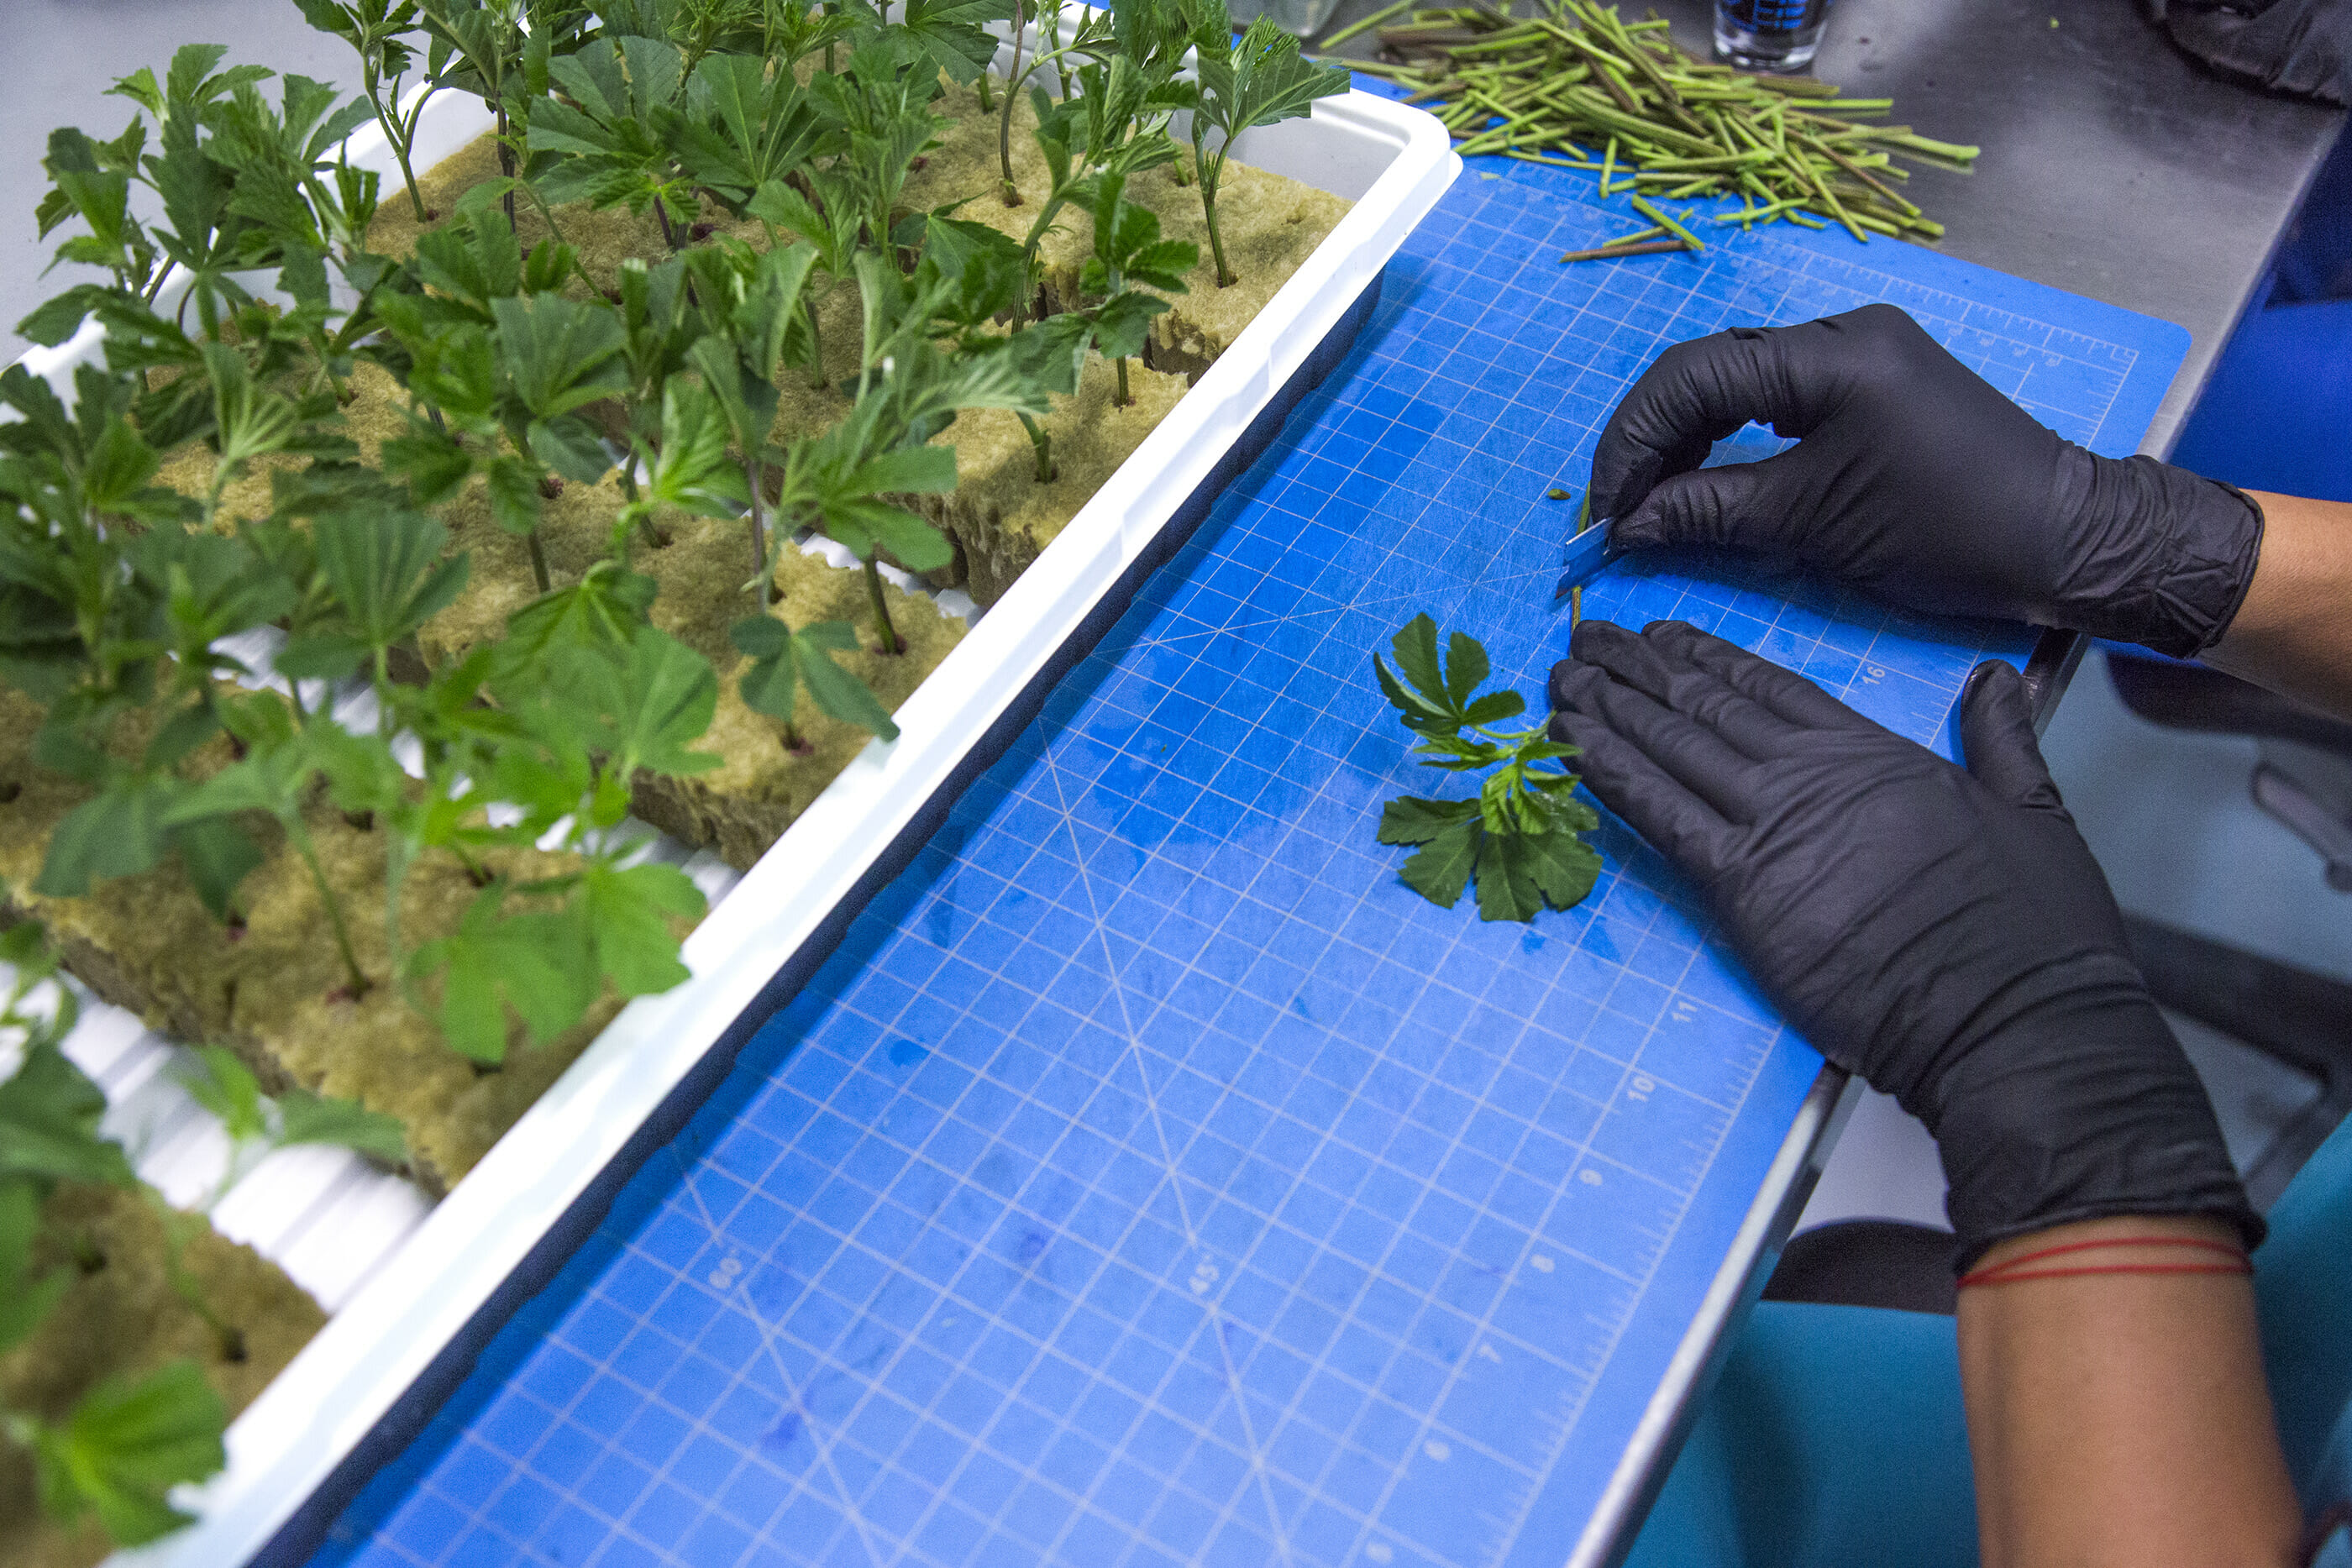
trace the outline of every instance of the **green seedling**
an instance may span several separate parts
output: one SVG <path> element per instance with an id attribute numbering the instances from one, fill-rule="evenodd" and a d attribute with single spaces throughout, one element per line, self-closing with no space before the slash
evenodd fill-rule
<path id="1" fill-rule="evenodd" d="M 866 223 L 849 183 L 823 169 L 803 175 L 809 195 L 783 182 L 768 182 L 757 190 L 745 210 L 766 226 L 771 251 L 784 243 L 780 228 L 814 250 L 813 274 L 801 297 L 808 336 L 808 364 L 812 386 L 826 386 L 820 327 L 821 309 L 835 289 L 853 277 Z"/>
<path id="2" fill-rule="evenodd" d="M 422 198 L 413 169 L 412 153 L 418 123 L 435 91 L 429 83 L 404 104 L 403 84 L 417 56 L 411 43 L 417 23 L 416 0 L 295 0 L 311 26 L 343 40 L 358 53 L 362 68 L 362 90 L 394 153 L 417 222 L 423 224 L 434 217 Z M 439 61 L 427 61 L 427 75 L 437 74 Z"/>
<path id="3" fill-rule="evenodd" d="M 887 712 L 863 682 L 835 663 L 834 655 L 858 647 L 854 629 L 846 622 L 822 622 L 796 631 L 778 617 L 763 615 L 737 622 L 730 630 L 730 642 L 752 662 L 739 679 L 739 691 L 747 706 L 781 724 L 786 747 L 798 753 L 810 749 L 794 725 L 800 694 L 804 691 L 820 710 L 839 720 L 864 728 L 887 741 L 897 740 L 899 731 Z"/>
<path id="4" fill-rule="evenodd" d="M 656 513 L 664 508 L 726 520 L 750 512 L 756 572 L 765 562 L 765 541 L 760 528 L 761 459 L 746 460 L 740 466 L 727 448 L 735 423 L 720 396 L 690 381 L 678 380 L 665 386 L 656 444 L 639 440 L 636 456 L 646 478 L 616 521 L 615 552 L 617 557 L 633 525 L 650 532 Z M 764 428 L 751 450 L 765 453 Z"/>
<path id="5" fill-rule="evenodd" d="M 411 980 L 439 986 L 431 1011 L 450 1046 L 486 1066 L 504 1061 L 511 1016 L 537 1044 L 577 1023 L 607 985 L 624 998 L 666 990 L 687 977 L 673 925 L 700 916 L 704 900 L 688 877 L 673 866 L 640 859 L 650 841 L 625 829 L 630 781 L 641 771 L 679 777 L 719 766 L 719 758 L 692 749 L 716 711 L 717 678 L 709 662 L 652 626 L 638 625 L 625 644 L 551 640 L 539 664 L 516 670 L 492 692 L 516 730 L 485 758 L 488 796 L 520 810 L 509 840 L 533 843 L 552 833 L 584 862 L 578 872 L 535 881 L 491 880 L 467 908 L 456 932 L 418 947 L 407 966 Z"/>
<path id="6" fill-rule="evenodd" d="M 495 114 L 501 177 L 500 199 L 509 229 L 515 221 L 514 192 L 520 167 L 517 152 L 527 150 L 528 117 L 535 106 L 548 101 L 551 61 L 580 47 L 586 40 L 589 12 L 574 0 L 419 0 L 420 18 L 440 65 L 432 77 L 436 87 L 478 95 Z"/>
<path id="7" fill-rule="evenodd" d="M 914 162 L 932 141 L 941 124 L 930 107 L 939 93 L 938 73 L 906 62 L 899 51 L 879 37 L 867 37 L 853 50 L 841 75 L 818 76 L 810 86 L 811 98 L 843 148 L 832 168 L 864 218 L 867 244 L 877 248 L 890 246 L 898 199 Z"/>
<path id="8" fill-rule="evenodd" d="M 309 1145 L 347 1148 L 389 1166 L 406 1159 L 405 1141 L 398 1120 L 349 1100 L 323 1097 L 292 1087 L 274 1096 L 263 1093 L 257 1079 L 235 1053 L 221 1046 L 199 1046 L 174 1075 L 198 1103 L 218 1120 L 229 1145 L 221 1171 L 198 1210 L 209 1215 L 231 1190 L 269 1155 L 286 1148 Z"/>
<path id="9" fill-rule="evenodd" d="M 1042 87 L 1031 91 L 1040 127 L 1045 124 L 1053 99 L 1070 97 L 1062 61 L 1075 57 L 1098 61 L 1109 57 L 1112 45 L 1112 18 L 1107 9 L 1088 10 L 1067 41 L 1051 48 L 1045 46 L 1061 37 L 1060 0 L 1040 5 L 1036 16 L 1040 50 L 1024 68 L 1021 59 L 1022 25 L 1019 6 L 1014 11 L 1015 52 L 1007 82 L 999 126 L 999 146 L 1002 172 L 1001 193 L 1004 206 L 1019 206 L 1023 202 L 1011 165 L 1011 126 L 1019 96 L 1029 77 L 1046 65 L 1055 66 L 1056 90 L 1049 99 Z"/>
<path id="10" fill-rule="evenodd" d="M 1045 392 L 1008 353 L 934 341 L 937 324 L 985 284 L 941 272 L 936 258 L 925 258 L 911 280 L 870 250 L 856 257 L 857 280 L 865 309 L 861 369 L 856 402 L 840 424 L 793 444 L 785 461 L 777 513 L 799 525 L 816 526 L 856 555 L 864 565 L 877 641 L 884 653 L 901 653 L 905 646 L 890 621 L 878 570 L 884 549 L 911 572 L 931 571 L 952 562 L 952 549 L 936 528 L 888 497 L 951 492 L 957 481 L 953 449 L 928 444 L 964 409 L 994 407 L 1041 415 L 1050 407 Z M 771 537 L 771 555 L 783 538 L 780 528 Z M 973 267 L 989 265 L 974 252 Z"/>
<path id="11" fill-rule="evenodd" d="M 1425 613 L 1415 617 L 1392 639 L 1396 674 L 1375 655 L 1378 684 L 1406 728 L 1419 737 L 1412 750 L 1424 765 L 1456 773 L 1488 772 L 1476 797 L 1468 800 L 1397 799 L 1385 805 L 1378 834 L 1381 843 L 1419 846 L 1400 872 L 1404 883 L 1434 903 L 1450 909 L 1475 877 L 1480 919 L 1531 921 L 1541 908 L 1570 908 L 1590 894 L 1602 862 L 1600 854 L 1577 835 L 1598 827 L 1597 813 L 1573 797 L 1577 776 L 1546 765 L 1577 755 L 1577 748 L 1549 740 L 1544 728 L 1506 729 L 1495 727 L 1526 710 L 1522 695 L 1509 689 L 1477 695 L 1491 672 L 1489 657 L 1478 641 L 1456 631 L 1440 658 L 1437 626 Z"/>
<path id="12" fill-rule="evenodd" d="M 1152 318 L 1171 308 L 1166 299 L 1147 290 L 1178 294 L 1189 291 L 1182 276 L 1198 262 L 1198 248 L 1189 241 L 1161 240 L 1157 215 L 1124 198 L 1125 174 L 1107 172 L 1096 181 L 1093 203 L 1094 251 L 1082 271 L 1081 291 L 1100 300 L 1088 311 L 1097 345 L 1117 366 L 1117 406 L 1132 403 L 1127 371 L 1128 358 L 1141 352 L 1149 340 Z"/>
<path id="13" fill-rule="evenodd" d="M 1235 41 L 1223 26 L 1207 26 L 1194 33 L 1200 99 L 1191 125 L 1194 161 L 1220 288 L 1239 280 L 1226 261 L 1218 224 L 1216 195 L 1234 141 L 1247 130 L 1309 114 L 1315 99 L 1349 91 L 1349 73 L 1342 68 L 1312 63 L 1301 57 L 1299 41 L 1262 16 Z M 1218 133 L 1213 151 L 1210 132 Z"/>
<path id="14" fill-rule="evenodd" d="M 614 466 L 601 434 L 581 411 L 629 390 L 628 337 L 619 312 L 603 301 L 581 302 L 552 292 L 488 300 L 493 328 L 465 321 L 413 341 L 410 389 L 438 418 L 415 426 L 383 455 L 387 469 L 406 478 L 419 505 L 437 505 L 475 473 L 485 478 L 493 517 L 503 529 L 524 538 L 541 592 L 553 587 L 538 532 L 546 498 L 558 492 L 560 479 L 594 484 Z"/>
<path id="15" fill-rule="evenodd" d="M 598 208 L 625 204 L 634 214 L 653 211 L 666 243 L 673 252 L 682 247 L 683 229 L 697 214 L 692 179 L 678 164 L 670 132 L 683 128 L 672 101 L 683 85 L 679 50 L 659 39 L 626 37 L 592 43 L 574 54 L 549 61 L 549 75 L 561 94 L 533 104 L 526 137 L 535 162 L 549 165 L 533 181 L 541 197 L 555 204 L 583 201 Z"/>
<path id="16" fill-rule="evenodd" d="M 687 354 L 724 419 L 741 457 L 754 583 L 770 560 L 763 516 L 766 469 L 781 455 L 770 444 L 779 402 L 778 380 L 790 363 L 808 363 L 817 350 L 802 303 L 818 253 L 804 242 L 759 254 L 738 243 L 730 242 L 698 251 L 688 262 L 706 333 Z"/>
<path id="17" fill-rule="evenodd" d="M 16 1067 L 0 1083 L 0 1355 L 25 1343 L 58 1307 L 76 1277 L 75 1254 L 103 1266 L 88 1238 L 45 1237 L 44 1203 L 59 1182 L 91 1183 L 135 1190 L 141 1186 L 121 1148 L 98 1132 L 105 1096 L 59 1050 L 76 1018 L 72 993 L 55 982 L 56 958 L 37 924 L 25 921 L 0 935 L 0 960 L 10 967 L 10 992 L 0 1010 L 0 1037 L 16 1048 Z M 158 1538 L 189 1521 L 167 1499 L 173 1485 L 205 1479 L 225 1465 L 226 1409 L 194 1364 L 178 1361 L 138 1380 L 117 1378 L 90 1390 L 59 1418 L 0 1404 L 0 1438 L 31 1453 L 39 1507 L 65 1525 L 92 1511 L 115 1544 L 132 1547 Z M 197 1309 L 221 1328 L 197 1298 Z"/>
<path id="18" fill-rule="evenodd" d="M 753 197 L 765 186 L 790 179 L 828 149 L 828 126 L 790 71 L 771 73 L 763 57 L 719 54 L 703 61 L 688 79 L 688 114 L 664 116 L 668 141 L 687 175 L 734 216 L 746 215 Z"/>

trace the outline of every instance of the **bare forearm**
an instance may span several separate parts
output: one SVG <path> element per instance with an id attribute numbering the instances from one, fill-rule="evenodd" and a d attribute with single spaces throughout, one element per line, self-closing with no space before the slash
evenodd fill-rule
<path id="1" fill-rule="evenodd" d="M 2231 674 L 2352 719 L 2352 504 L 2249 491 L 2264 513 L 2261 556 L 2252 582 L 2224 638 L 2204 656 L 2207 663 Z"/>
<path id="2" fill-rule="evenodd" d="M 2098 1275 L 1969 1287 L 1961 1292 L 1958 1323 L 1961 1372 L 1978 1490 L 1982 1562 L 1990 1568 L 2232 1567 L 2292 1563 L 2301 1524 L 2280 1449 L 2263 1371 L 2251 1282 L 2242 1275 Z M 2201 1219 L 2124 1218 L 2070 1225 L 2003 1243 L 1988 1253 L 1980 1268 L 2073 1241 L 2157 1235 L 2234 1243 L 2232 1230 Z M 2153 1248 L 2102 1249 L 2069 1256 L 2079 1265 L 2178 1264 L 2198 1254 Z"/>

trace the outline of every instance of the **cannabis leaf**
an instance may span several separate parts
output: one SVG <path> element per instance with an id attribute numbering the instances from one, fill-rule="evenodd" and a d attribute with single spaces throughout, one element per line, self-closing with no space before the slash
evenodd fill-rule
<path id="1" fill-rule="evenodd" d="M 714 54 L 697 66 L 688 86 L 691 113 L 670 126 L 671 143 L 688 174 L 738 216 L 761 187 L 794 173 L 827 145 L 830 131 L 789 70 L 770 71 L 767 60 L 757 56 Z"/>
<path id="2" fill-rule="evenodd" d="M 821 622 L 796 632 L 773 615 L 740 620 L 730 630 L 733 646 L 754 661 L 741 676 L 738 688 L 746 705 L 784 725 L 788 745 L 796 739 L 793 722 L 798 693 L 804 688 L 822 711 L 839 720 L 860 727 L 889 742 L 900 734 L 889 714 L 862 681 L 835 664 L 832 654 L 857 648 L 856 633 L 847 622 Z"/>
<path id="3" fill-rule="evenodd" d="M 33 1273 L 33 1248 L 40 1229 L 40 1193 L 37 1184 L 26 1177 L 0 1177 L 0 1354 L 5 1354 L 30 1335 L 50 1312 L 73 1279 L 68 1269 L 55 1268 L 37 1277 Z"/>
<path id="4" fill-rule="evenodd" d="M 405 1140 L 398 1120 L 350 1101 L 320 1097 L 293 1087 L 275 1096 L 264 1095 L 257 1078 L 234 1053 L 220 1046 L 196 1047 L 192 1061 L 174 1074 L 198 1103 L 219 1119 L 231 1147 L 205 1208 L 208 1210 L 263 1158 L 282 1148 L 305 1145 L 341 1146 L 391 1165 L 405 1158 Z"/>
<path id="5" fill-rule="evenodd" d="M 1309 114 L 1314 99 L 1349 91 L 1349 77 L 1342 67 L 1314 64 L 1302 57 L 1299 40 L 1261 15 L 1236 41 L 1221 24 L 1201 27 L 1194 34 L 1200 102 L 1191 123 L 1195 162 L 1220 287 L 1238 280 L 1225 260 L 1217 218 L 1216 194 L 1234 142 L 1245 130 Z M 1212 130 L 1221 133 L 1213 152 L 1208 144 Z"/>
<path id="6" fill-rule="evenodd" d="M 116 1543 L 142 1545 L 191 1522 L 193 1517 L 171 1506 L 166 1497 L 173 1485 L 204 1479 L 225 1466 L 226 1406 L 194 1363 L 179 1360 L 142 1379 L 114 1378 L 83 1396 L 62 1424 L 31 1424 L 39 1496 L 45 1511 L 67 1523 L 91 1511 Z"/>
<path id="7" fill-rule="evenodd" d="M 0 1085 L 0 1179 L 25 1176 L 39 1182 L 77 1181 L 128 1187 L 137 1182 L 119 1145 L 100 1136 L 97 1128 L 105 1110 L 104 1093 L 52 1043 L 35 1042 L 26 1052 L 16 1072 Z"/>
<path id="8" fill-rule="evenodd" d="M 412 973 L 421 978 L 440 975 L 443 993 L 435 1013 L 447 1044 L 472 1061 L 493 1065 L 503 1061 L 507 1047 L 509 1007 L 522 1021 L 533 1043 L 541 1043 L 578 1020 L 595 998 L 595 975 L 582 959 L 575 925 L 555 910 L 503 913 L 510 889 L 501 881 L 483 890 L 468 906 L 456 932 L 418 947 L 412 961 Z"/>
<path id="9" fill-rule="evenodd" d="M 1391 639 L 1396 675 L 1375 655 L 1378 683 L 1404 726 L 1421 738 L 1412 749 L 1424 765 L 1460 774 L 1492 768 L 1475 799 L 1398 798 L 1385 805 L 1377 836 L 1383 844 L 1418 846 L 1399 873 L 1407 884 L 1439 905 L 1451 908 L 1475 877 L 1481 919 L 1530 921 L 1545 905 L 1564 910 L 1581 901 L 1594 885 L 1602 861 L 1578 835 L 1599 826 L 1592 808 L 1572 798 L 1577 777 L 1542 765 L 1576 755 L 1576 747 L 1550 741 L 1543 728 L 1498 732 L 1489 727 L 1525 710 L 1524 699 L 1513 690 L 1477 694 L 1492 670 L 1485 647 L 1465 632 L 1454 632 L 1441 658 L 1436 624 L 1425 614 L 1417 616 Z"/>
<path id="10" fill-rule="evenodd" d="M 694 209 L 689 181 L 677 169 L 668 131 L 676 115 L 669 103 L 679 89 L 684 63 L 677 47 L 660 39 L 625 36 L 551 61 L 548 70 L 563 96 L 545 98 L 531 105 L 528 136 L 532 153 L 556 153 L 553 167 L 537 181 L 541 197 L 555 204 L 583 200 L 597 207 L 625 204 L 634 214 L 654 209 L 670 248 L 678 248 L 674 225 L 690 221 Z"/>

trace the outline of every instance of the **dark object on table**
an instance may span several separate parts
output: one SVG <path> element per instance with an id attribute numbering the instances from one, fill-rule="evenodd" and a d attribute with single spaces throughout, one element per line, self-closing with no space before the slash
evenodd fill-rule
<path id="1" fill-rule="evenodd" d="M 2227 6 L 2206 0 L 2147 0 L 2150 16 L 2164 26 L 2179 47 L 2224 75 L 2283 93 L 2341 106 L 2352 101 L 2352 0 L 2234 0 Z"/>
<path id="2" fill-rule="evenodd" d="M 1862 1218 L 1824 1225 L 1795 1236 L 1786 1247 L 1762 1293 L 1762 1300 L 1873 1307 L 1949 1315 L 1956 1312 L 1957 1286 L 1951 1264 L 1958 1239 L 1952 1232 L 1938 1228 L 1886 1219 Z"/>

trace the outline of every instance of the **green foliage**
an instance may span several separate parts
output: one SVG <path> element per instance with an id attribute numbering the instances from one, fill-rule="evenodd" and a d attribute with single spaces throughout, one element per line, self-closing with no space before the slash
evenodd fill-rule
<path id="1" fill-rule="evenodd" d="M 889 742 L 900 733 L 887 712 L 863 682 L 835 664 L 833 654 L 857 647 L 855 632 L 847 622 L 835 621 L 812 624 L 796 632 L 776 616 L 759 616 L 735 622 L 729 634 L 735 647 L 754 662 L 740 678 L 740 690 L 745 703 L 755 711 L 778 720 L 792 737 L 799 695 L 803 689 L 823 713 L 863 728 Z"/>
<path id="2" fill-rule="evenodd" d="M 1349 75 L 1344 68 L 1310 62 L 1301 56 L 1299 40 L 1260 16 L 1236 41 L 1222 24 L 1200 27 L 1193 32 L 1199 85 L 1198 108 L 1191 123 L 1195 163 L 1221 287 L 1238 280 L 1225 262 L 1217 224 L 1216 194 L 1233 143 L 1245 130 L 1309 114 L 1314 99 L 1349 91 Z M 1219 134 L 1213 151 L 1209 143 L 1212 130 Z"/>
<path id="3" fill-rule="evenodd" d="M 0 1082 L 0 1182 L 27 1177 L 43 1192 L 59 1180 L 131 1187 L 136 1181 L 119 1146 L 100 1135 L 99 1124 L 106 1107 L 102 1092 L 67 1058 L 58 1044 L 62 1030 L 54 1038 L 37 1038 L 25 1044 L 14 1075 Z M 9 1009 L 13 1022 L 22 999 Z M 68 1025 L 72 1017 L 68 1002 L 65 1019 Z"/>
<path id="4" fill-rule="evenodd" d="M 1114 171 L 1097 177 L 1093 198 L 1094 251 L 1082 270 L 1081 289 L 1100 298 L 1087 313 L 1097 346 L 1117 364 L 1118 403 L 1129 402 L 1126 369 L 1127 358 L 1141 351 L 1149 339 L 1151 318 L 1169 309 L 1168 301 L 1146 290 L 1188 293 L 1183 276 L 1198 262 L 1198 248 L 1190 242 L 1161 240 L 1157 215 L 1124 198 L 1126 174 Z"/>
<path id="5" fill-rule="evenodd" d="M 417 125 L 433 93 L 429 87 L 405 104 L 403 82 L 417 58 L 411 42 L 418 22 L 416 0 L 295 0 L 310 26 L 343 40 L 356 51 L 361 60 L 363 95 L 393 149 L 417 221 L 426 221 L 428 214 L 415 179 L 411 156 Z M 439 60 L 429 62 L 426 74 L 437 74 Z"/>
<path id="6" fill-rule="evenodd" d="M 85 1395 L 64 1422 L 47 1426 L 22 1416 L 10 1416 L 12 1428 L 25 1430 L 37 1462 L 37 1488 L 43 1510 L 67 1524 L 91 1511 L 117 1544 L 138 1545 L 158 1539 L 193 1521 L 166 1500 L 173 1485 L 204 1479 L 225 1466 L 226 1408 L 194 1364 L 181 1360 L 141 1379 L 115 1378 Z"/>
<path id="7" fill-rule="evenodd" d="M 529 141 L 532 152 L 555 155 L 536 182 L 541 197 L 551 203 L 587 202 L 596 207 L 625 205 L 635 214 L 654 210 L 673 249 L 679 244 L 674 225 L 692 221 L 692 179 L 677 166 L 669 135 L 678 120 L 671 100 L 681 91 L 683 63 L 677 48 L 661 39 L 626 37 L 590 44 L 577 53 L 550 61 L 550 75 L 562 95 L 535 103 L 530 112 Z"/>
<path id="8" fill-rule="evenodd" d="M 1424 765 L 1460 774 L 1493 769 L 1470 800 L 1398 799 L 1385 806 L 1378 835 L 1381 843 L 1420 846 L 1400 872 L 1406 883 L 1439 905 L 1451 908 L 1475 876 L 1481 919 L 1531 921 L 1542 907 L 1570 908 L 1591 892 L 1602 861 L 1577 834 L 1598 827 L 1597 813 L 1573 797 L 1577 776 L 1545 765 L 1577 754 L 1575 747 L 1548 740 L 1545 729 L 1499 730 L 1493 727 L 1525 711 L 1524 698 L 1510 689 L 1478 695 L 1492 668 L 1484 646 L 1465 632 L 1452 632 L 1442 658 L 1435 623 L 1426 614 L 1416 616 L 1391 641 L 1397 673 L 1374 657 L 1379 685 L 1405 727 L 1420 738 L 1412 749 Z"/>
<path id="9" fill-rule="evenodd" d="M 273 1096 L 264 1094 L 255 1075 L 226 1047 L 201 1045 L 176 1076 L 199 1104 L 220 1121 L 230 1147 L 205 1208 L 208 1212 L 266 1156 L 285 1148 L 308 1145 L 345 1147 L 390 1166 L 406 1158 L 405 1140 L 398 1120 L 352 1101 L 319 1096 L 293 1087 Z"/>
<path id="10" fill-rule="evenodd" d="M 44 1201 L 59 1182 L 93 1183 L 127 1188 L 140 1186 L 119 1145 L 99 1134 L 105 1096 L 59 1049 L 76 1019 L 72 992 L 55 982 L 56 958 L 37 924 L 25 921 L 0 935 L 0 961 L 10 967 L 10 990 L 0 1014 L 0 1039 L 18 1047 L 15 1068 L 0 1083 L 0 1353 L 23 1343 L 57 1307 L 76 1273 L 70 1265 L 40 1262 Z M 141 1380 L 115 1379 L 90 1391 L 58 1422 L 0 1406 L 0 1437 L 32 1452 L 42 1509 L 65 1523 L 92 1511 L 116 1544 L 136 1546 L 187 1521 L 165 1499 L 172 1485 L 203 1479 L 222 1468 L 226 1412 L 196 1367 L 179 1362 Z"/>
<path id="11" fill-rule="evenodd" d="M 579 872 L 527 883 L 495 878 L 468 907 L 457 930 L 419 947 L 407 967 L 412 980 L 439 984 L 432 1012 L 452 1047 L 483 1063 L 504 1060 L 510 1012 L 536 1044 L 578 1023 L 607 983 L 622 997 L 661 990 L 686 978 L 671 922 L 698 918 L 704 903 L 690 881 L 671 866 L 636 861 L 646 841 L 623 831 L 630 779 L 639 771 L 688 775 L 718 766 L 719 758 L 691 748 L 708 727 L 718 695 L 710 664 L 666 634 L 642 623 L 620 644 L 583 617 L 579 639 L 548 634 L 531 676 L 515 672 L 497 693 L 516 730 L 481 756 L 488 796 L 520 809 L 520 819 L 504 832 L 505 841 L 528 844 L 556 830 L 586 862 Z"/>
<path id="12" fill-rule="evenodd" d="M 790 71 L 769 72 L 766 60 L 754 55 L 712 54 L 697 67 L 688 84 L 688 113 L 668 120 L 668 140 L 687 175 L 738 216 L 762 187 L 784 181 L 829 147 L 830 129 Z"/>
<path id="13" fill-rule="evenodd" d="M 866 243 L 877 246 L 889 244 L 895 209 L 913 162 L 930 144 L 941 123 L 929 109 L 939 91 L 937 69 L 908 61 L 905 52 L 878 37 L 868 37 L 853 50 L 842 73 L 820 75 L 810 84 L 810 98 L 842 150 L 832 170 L 866 224 Z"/>

